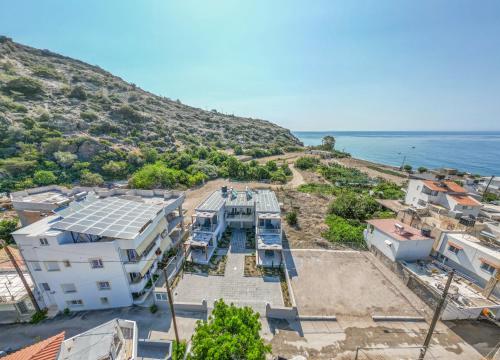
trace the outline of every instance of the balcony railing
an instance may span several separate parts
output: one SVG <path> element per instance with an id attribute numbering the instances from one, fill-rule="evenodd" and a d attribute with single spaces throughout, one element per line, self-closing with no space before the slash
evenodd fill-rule
<path id="1" fill-rule="evenodd" d="M 253 214 L 227 214 L 225 218 L 229 221 L 253 221 L 254 217 Z"/>
<path id="2" fill-rule="evenodd" d="M 190 228 L 191 231 L 197 231 L 210 232 L 214 232 L 217 227 L 217 224 L 207 225 L 209 226 L 193 224 Z"/>
<path id="3" fill-rule="evenodd" d="M 280 234 L 281 232 L 281 228 L 274 228 L 262 227 L 258 227 L 257 230 L 258 233 L 261 234 Z"/>

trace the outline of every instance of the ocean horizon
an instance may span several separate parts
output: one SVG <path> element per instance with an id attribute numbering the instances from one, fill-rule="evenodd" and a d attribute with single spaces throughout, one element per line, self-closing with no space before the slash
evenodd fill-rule
<path id="1" fill-rule="evenodd" d="M 403 162 L 410 165 L 415 169 L 421 166 L 431 169 L 445 167 L 456 168 L 462 171 L 488 176 L 500 174 L 500 131 L 292 131 L 305 145 L 319 145 L 324 136 L 331 135 L 336 138 L 335 149 L 349 152 L 353 157 L 378 163 L 394 166 L 400 166 Z"/>

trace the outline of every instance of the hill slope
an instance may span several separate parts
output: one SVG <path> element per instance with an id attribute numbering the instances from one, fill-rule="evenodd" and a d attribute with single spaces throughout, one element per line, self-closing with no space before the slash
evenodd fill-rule
<path id="1" fill-rule="evenodd" d="M 299 141 L 288 130 L 266 121 L 221 114 L 215 111 L 206 111 L 185 105 L 177 101 L 155 95 L 141 89 L 95 66 L 44 50 L 36 49 L 16 43 L 5 37 L 0 37 L 0 121 L 9 126 L 22 126 L 23 119 L 30 118 L 37 124 L 50 129 L 59 131 L 64 135 L 89 135 L 95 139 L 104 139 L 127 148 L 147 144 L 163 151 L 189 145 L 202 145 L 215 144 L 222 147 L 240 144 L 244 147 L 257 146 L 261 147 L 298 145 Z"/>

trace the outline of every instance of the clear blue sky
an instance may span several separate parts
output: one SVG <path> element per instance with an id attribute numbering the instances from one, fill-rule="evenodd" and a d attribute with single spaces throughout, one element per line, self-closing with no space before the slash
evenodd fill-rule
<path id="1" fill-rule="evenodd" d="M 270 120 L 293 130 L 500 130 L 500 1 L 421 0 L 417 1 L 333 1 L 252 0 L 248 1 L 175 1 L 32 0 L 0 1 L 0 33 L 31 46 L 48 49 L 98 65 L 147 90 L 199 107 Z"/>

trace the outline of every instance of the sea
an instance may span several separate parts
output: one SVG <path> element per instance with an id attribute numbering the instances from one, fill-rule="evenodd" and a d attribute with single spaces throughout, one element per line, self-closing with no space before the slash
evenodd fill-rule
<path id="1" fill-rule="evenodd" d="M 415 169 L 421 166 L 431 169 L 447 167 L 485 176 L 500 175 L 500 132 L 438 132 L 422 131 L 416 132 L 388 131 L 336 131 L 314 132 L 295 131 L 294 134 L 306 145 L 320 145 L 323 137 L 327 135 L 335 136 L 336 142 L 335 148 L 350 153 L 353 157 L 387 165 L 401 166 L 403 162 L 410 165 Z"/>

